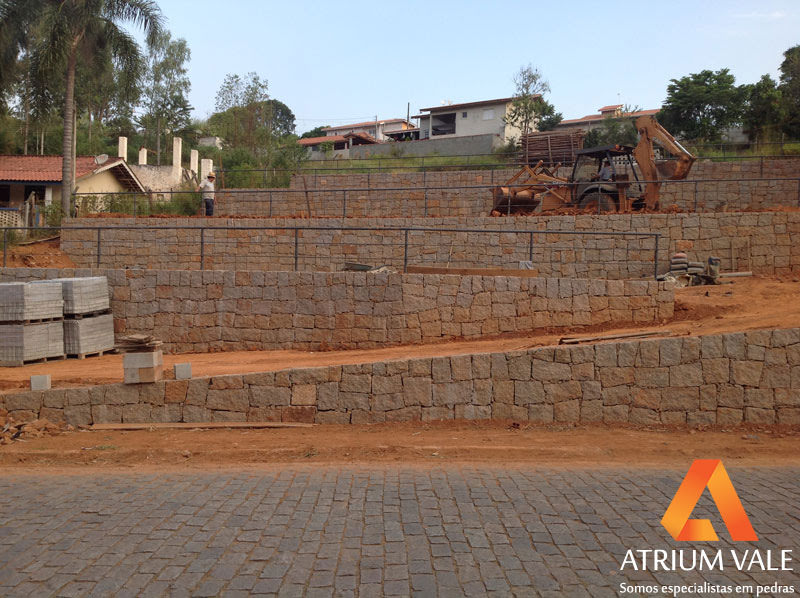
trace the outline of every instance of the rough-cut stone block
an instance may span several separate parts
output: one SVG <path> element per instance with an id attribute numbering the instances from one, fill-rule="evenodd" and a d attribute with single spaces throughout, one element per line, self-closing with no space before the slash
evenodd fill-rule
<path id="1" fill-rule="evenodd" d="M 51 376 L 48 374 L 44 374 L 42 375 L 34 375 L 30 376 L 30 388 L 32 391 L 49 390 L 51 387 Z"/>
<path id="2" fill-rule="evenodd" d="M 173 365 L 173 370 L 174 376 L 176 380 L 187 380 L 192 378 L 192 367 L 191 363 L 181 363 Z"/>

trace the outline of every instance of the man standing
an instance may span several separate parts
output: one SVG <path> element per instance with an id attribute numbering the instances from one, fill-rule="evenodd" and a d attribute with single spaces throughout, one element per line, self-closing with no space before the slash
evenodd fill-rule
<path id="1" fill-rule="evenodd" d="M 215 197 L 215 186 L 214 188 L 215 175 L 212 170 L 207 176 L 207 180 L 203 181 L 197 188 L 196 191 L 201 191 L 205 209 L 205 216 L 209 217 L 214 215 L 214 207 L 216 202 Z"/>

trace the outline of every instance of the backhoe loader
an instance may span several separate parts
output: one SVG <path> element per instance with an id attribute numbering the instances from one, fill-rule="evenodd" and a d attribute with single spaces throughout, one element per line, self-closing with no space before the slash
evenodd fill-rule
<path id="1" fill-rule="evenodd" d="M 695 160 L 694 156 L 687 150 L 651 116 L 640 116 L 635 123 L 640 139 L 635 147 L 620 145 L 598 147 L 578 150 L 570 178 L 556 176 L 557 167 L 551 171 L 543 167 L 541 162 L 534 167 L 526 166 L 513 176 L 506 185 L 493 188 L 493 214 L 507 215 L 549 211 L 564 208 L 572 208 L 600 212 L 627 212 L 645 209 L 655 211 L 659 209 L 659 190 L 663 180 L 681 180 L 687 177 Z M 654 142 L 674 157 L 669 160 L 655 160 Z"/>

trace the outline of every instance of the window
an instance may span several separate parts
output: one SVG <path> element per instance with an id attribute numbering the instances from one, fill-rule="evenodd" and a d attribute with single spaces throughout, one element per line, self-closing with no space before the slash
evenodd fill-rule
<path id="1" fill-rule="evenodd" d="M 10 185 L 0 185 L 0 207 L 8 207 L 10 203 Z"/>
<path id="2" fill-rule="evenodd" d="M 482 120 L 494 120 L 495 116 L 494 109 L 484 109 L 482 115 Z"/>
<path id="3" fill-rule="evenodd" d="M 462 113 L 462 118 L 467 118 L 467 114 L 469 114 L 465 111 L 463 112 Z"/>
<path id="4" fill-rule="evenodd" d="M 455 134 L 456 130 L 456 113 L 451 113 L 447 114 L 431 115 L 431 122 L 432 136 L 442 135 Z"/>

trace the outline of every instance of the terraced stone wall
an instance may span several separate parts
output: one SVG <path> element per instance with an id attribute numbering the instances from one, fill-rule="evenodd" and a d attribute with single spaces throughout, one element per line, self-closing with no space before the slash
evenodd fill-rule
<path id="1" fill-rule="evenodd" d="M 800 245 L 792 240 L 800 234 L 800 211 L 692 214 L 626 214 L 531 217 L 510 219 L 498 218 L 343 219 L 222 219 L 218 218 L 98 219 L 70 219 L 62 233 L 61 247 L 80 268 L 97 265 L 97 230 L 72 230 L 69 226 L 99 226 L 112 227 L 101 232 L 100 268 L 200 269 L 202 248 L 204 268 L 224 270 L 272 270 L 339 271 L 348 262 L 403 268 L 403 264 L 455 268 L 518 268 L 521 261 L 531 261 L 533 269 L 539 276 L 619 279 L 653 277 L 655 237 L 606 236 L 596 233 L 660 233 L 658 270 L 667 270 L 669 252 L 685 250 L 691 259 L 703 261 L 712 254 L 721 258 L 723 270 L 750 270 L 762 274 L 786 274 L 800 269 Z M 127 226 L 207 226 L 231 228 L 205 230 L 202 239 L 199 229 L 122 229 Z M 407 233 L 387 227 L 466 229 L 470 232 L 414 230 Z M 293 227 L 321 227 L 296 232 L 290 229 L 249 230 L 245 227 Z M 344 231 L 338 227 L 362 227 Z"/>
<path id="2" fill-rule="evenodd" d="M 644 323 L 672 318 L 674 303 L 673 284 L 653 281 L 616 281 L 521 277 L 341 272 L 337 273 L 119 270 L 0 269 L 0 280 L 22 281 L 70 276 L 106 276 L 109 281 L 116 332 L 152 334 L 163 341 L 168 352 L 205 352 L 213 350 L 364 348 L 462 338 L 477 338 L 509 332 L 521 332 L 543 328 L 631 322 Z"/>
<path id="3" fill-rule="evenodd" d="M 298 421 L 325 423 L 358 423 L 447 419 L 509 419 L 537 423 L 584 423 L 633 424 L 649 427 L 674 425 L 730 427 L 745 424 L 800 426 L 800 328 L 690 337 L 657 339 L 578 346 L 541 347 L 524 351 L 404 360 L 280 371 L 135 385 L 114 385 L 0 395 L 0 407 L 19 419 L 47 418 L 82 425 L 107 422 Z"/>

